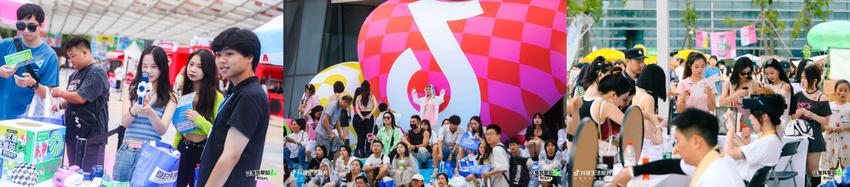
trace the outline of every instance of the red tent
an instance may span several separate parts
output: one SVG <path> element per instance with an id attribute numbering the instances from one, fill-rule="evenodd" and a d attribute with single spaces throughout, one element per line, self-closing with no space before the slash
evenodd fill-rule
<path id="1" fill-rule="evenodd" d="M 263 79 L 270 79 L 282 82 L 283 80 L 284 71 L 283 66 L 276 65 L 264 63 L 260 63 L 257 68 L 255 73 L 258 78 Z M 284 99 L 282 94 L 267 92 L 269 99 L 269 106 L 271 115 L 276 116 L 283 117 L 284 111 L 283 107 L 283 103 Z"/>
<path id="2" fill-rule="evenodd" d="M 208 46 L 195 46 L 191 47 L 178 47 L 176 51 L 171 51 L 166 49 L 166 53 L 167 53 L 171 60 L 169 67 L 169 80 L 173 85 L 176 78 L 186 65 L 188 62 L 189 55 L 196 50 L 201 49 L 206 49 L 210 50 Z"/>

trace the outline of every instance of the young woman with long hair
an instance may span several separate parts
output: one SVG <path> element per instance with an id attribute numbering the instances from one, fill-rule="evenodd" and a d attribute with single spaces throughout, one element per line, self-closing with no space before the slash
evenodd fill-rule
<path id="1" fill-rule="evenodd" d="M 353 154 L 359 157 L 364 157 L 368 154 L 366 146 L 366 142 L 367 134 L 371 132 L 374 126 L 374 120 L 373 113 L 377 107 L 377 100 L 374 95 L 371 94 L 370 82 L 364 80 L 361 85 L 354 99 L 354 118 L 353 123 L 357 137 L 357 143 Z"/>
<path id="2" fill-rule="evenodd" d="M 128 88 L 124 90 L 126 96 L 123 100 L 127 112 L 123 116 L 121 123 L 126 129 L 123 142 L 116 154 L 113 176 L 116 181 L 129 182 L 136 165 L 136 161 L 141 151 L 141 145 L 147 141 L 160 141 L 162 136 L 168 129 L 177 104 L 177 96 L 172 90 L 168 75 L 169 69 L 169 61 L 167 55 L 163 49 L 159 47 L 151 47 L 144 50 L 141 55 L 142 60 L 138 64 L 136 72 L 136 77 Z M 144 96 L 140 96 L 136 91 L 141 85 L 143 72 L 148 74 L 151 92 Z M 143 101 L 141 106 L 137 103 L 140 99 Z"/>
<path id="3" fill-rule="evenodd" d="M 761 87 L 759 83 L 753 80 L 753 76 L 755 68 L 754 62 L 745 56 L 737 59 L 732 72 L 729 78 L 729 80 L 723 88 L 720 101 L 720 106 L 738 107 L 740 100 L 745 97 L 751 94 L 753 90 L 755 90 Z"/>
<path id="4" fill-rule="evenodd" d="M 694 108 L 709 112 L 713 112 L 716 107 L 715 98 L 716 100 L 716 95 L 713 83 L 707 83 L 704 79 L 703 73 L 707 64 L 707 61 L 704 55 L 700 53 L 694 52 L 689 55 L 686 61 L 684 74 L 682 79 L 677 86 L 676 94 L 678 95 L 676 108 L 678 112 L 682 112 L 687 108 Z M 702 85 L 702 89 L 698 87 Z"/>
<path id="5" fill-rule="evenodd" d="M 824 130 L 832 130 L 829 126 L 829 116 L 832 115 L 828 101 L 821 90 L 818 86 L 821 82 L 821 70 L 815 66 L 806 66 L 801 75 L 801 85 L 804 89 L 803 92 L 796 94 L 792 99 L 789 113 L 792 119 L 801 119 L 807 122 L 811 128 L 813 136 L 808 145 L 808 154 L 806 158 L 807 165 L 806 169 L 810 173 L 820 170 L 820 162 L 821 154 L 826 151 L 826 145 L 823 134 Z M 820 184 L 820 178 L 810 174 L 813 184 Z"/>
<path id="6" fill-rule="evenodd" d="M 180 115 L 196 125 L 199 128 L 184 135 L 176 132 L 173 144 L 181 154 L 177 186 L 185 186 L 194 181 L 194 169 L 200 162 L 201 155 L 208 135 L 212 127 L 212 122 L 217 114 L 219 106 L 223 100 L 223 95 L 218 90 L 217 68 L 215 62 L 214 55 L 208 50 L 202 49 L 191 53 L 189 56 L 189 61 L 185 68 L 184 80 L 182 87 L 182 95 L 195 94 L 191 109 Z"/>
<path id="7" fill-rule="evenodd" d="M 763 68 L 764 76 L 764 87 L 771 89 L 775 93 L 783 97 L 785 101 L 786 106 L 790 105 L 791 97 L 794 92 L 793 88 L 789 79 L 786 73 L 778 60 L 774 59 L 769 59 L 765 64 Z M 790 121 L 789 120 L 788 108 L 785 108 L 781 120 L 784 122 Z"/>

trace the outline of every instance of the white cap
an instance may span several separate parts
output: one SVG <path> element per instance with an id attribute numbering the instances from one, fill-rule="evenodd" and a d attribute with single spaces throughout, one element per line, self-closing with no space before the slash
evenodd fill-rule
<path id="1" fill-rule="evenodd" d="M 412 178 L 412 180 L 417 180 L 424 181 L 424 177 L 420 174 L 415 174 Z"/>

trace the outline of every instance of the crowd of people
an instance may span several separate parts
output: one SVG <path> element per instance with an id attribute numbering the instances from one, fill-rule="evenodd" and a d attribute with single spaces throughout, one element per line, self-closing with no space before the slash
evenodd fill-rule
<path id="1" fill-rule="evenodd" d="M 40 6 L 33 4 L 24 4 L 17 11 L 17 31 L 23 37 L 0 40 L 0 57 L 26 50 L 32 50 L 33 62 L 25 66 L 14 66 L 0 58 L 0 94 L 0 121 L 27 117 L 24 112 L 35 98 L 54 97 L 61 101 L 55 106 L 47 106 L 59 111 L 64 110 L 65 142 L 69 164 L 77 166 L 90 173 L 94 166 L 104 164 L 106 140 L 112 134 L 119 134 L 119 145 L 112 174 L 114 181 L 127 182 L 131 180 L 143 144 L 153 141 L 160 141 L 172 122 L 172 118 L 183 118 L 197 126 L 197 130 L 183 134 L 177 133 L 173 146 L 182 153 L 180 159 L 177 186 L 195 185 L 228 186 L 254 186 L 257 181 L 248 172 L 259 170 L 269 121 L 269 108 L 266 94 L 254 72 L 258 65 L 260 54 L 260 41 L 252 31 L 238 28 L 229 28 L 218 35 L 211 43 L 211 50 L 200 49 L 192 53 L 184 70 L 182 84 L 172 85 L 169 81 L 169 58 L 163 48 L 154 46 L 145 49 L 135 70 L 135 77 L 130 84 L 123 89 L 123 105 L 119 128 L 108 132 L 108 104 L 110 89 L 105 67 L 94 62 L 90 41 L 77 36 L 63 43 L 63 49 L 75 71 L 69 78 L 66 88 L 59 87 L 59 67 L 56 52 L 44 42 L 38 33 L 44 29 L 44 12 Z M 178 98 L 194 94 L 191 110 L 175 115 Z M 219 80 L 227 80 L 230 85 L 227 90 L 219 90 Z M 136 91 L 141 88 L 152 90 L 149 94 Z M 199 171 L 196 179 L 196 167 Z"/>
<path id="2" fill-rule="evenodd" d="M 850 105 L 847 101 L 850 83 L 840 79 L 834 86 L 835 94 L 826 95 L 822 89 L 824 66 L 804 59 L 793 72 L 791 63 L 781 58 L 771 58 L 758 63 L 747 57 L 736 58 L 729 68 L 715 57 L 695 52 L 682 59 L 671 53 L 671 88 L 669 92 L 665 84 L 667 77 L 663 69 L 655 64 L 644 65 L 642 49 L 625 50 L 626 61 L 611 64 L 602 56 L 587 64 L 579 65 L 578 75 L 571 78 L 570 99 L 562 122 L 547 122 L 541 113 L 533 115 L 527 130 L 514 135 L 503 145 L 499 125 L 485 125 L 477 115 L 464 121 L 458 115 L 437 120 L 439 105 L 443 102 L 444 90 L 437 94 L 433 85 L 425 86 L 425 96 L 420 98 L 415 90 L 411 93 L 420 107 L 420 112 L 409 119 L 396 119 L 400 115 L 385 103 L 379 103 L 371 92 L 369 81 L 363 81 L 353 96 L 343 94 L 344 86 L 339 82 L 334 85 L 335 94 L 324 108 L 319 104 L 314 85 L 307 85 L 299 107 L 300 118 L 291 123 L 293 132 L 285 137 L 286 173 L 302 170 L 307 172 L 305 183 L 315 186 L 333 186 L 345 183 L 349 186 L 374 186 L 386 179 L 391 179 L 399 186 L 421 186 L 423 181 L 422 168 L 434 169 L 430 180 L 437 186 L 447 186 L 458 178 L 465 184 L 473 186 L 559 186 L 567 184 L 567 178 L 555 175 L 553 171 L 567 171 L 568 155 L 579 119 L 588 119 L 600 125 L 600 138 L 603 143 L 617 145 L 625 109 L 631 106 L 639 107 L 644 120 L 644 151 L 670 145 L 678 153 L 674 158 L 666 157 L 660 152 L 646 152 L 653 162 L 640 165 L 631 165 L 615 176 L 611 183 L 624 186 L 632 177 L 644 174 L 676 174 L 689 175 L 697 186 L 742 185 L 751 180 L 759 168 L 776 165 L 779 159 L 785 128 L 789 123 L 803 123 L 813 129 L 809 142 L 806 169 L 811 184 L 820 184 L 821 177 L 816 171 L 849 165 L 846 139 L 850 132 Z M 491 166 L 492 170 L 479 175 L 461 171 L 476 165 Z M 351 147 L 347 139 L 349 122 L 354 127 L 357 142 Z M 463 145 L 464 136 L 481 141 L 476 149 Z M 671 107 L 672 116 L 659 116 L 659 107 Z M 410 130 L 404 131 L 398 123 L 409 120 Z M 297 181 L 293 174 L 286 179 L 288 185 L 294 185 Z M 671 106 L 659 106 L 662 100 L 670 100 Z M 728 137 L 721 143 L 717 138 L 724 132 Z M 821 154 L 827 150 L 835 154 Z M 454 169 L 444 167 L 451 164 Z"/>
<path id="3" fill-rule="evenodd" d="M 591 63 L 577 66 L 578 76 L 572 77 L 575 83 L 571 88 L 573 98 L 567 112 L 572 124 L 578 124 L 579 119 L 588 118 L 600 125 L 602 140 L 608 140 L 617 130 L 622 119 L 622 110 L 630 106 L 637 106 L 643 109 L 645 140 L 643 150 L 665 145 L 666 141 L 675 142 L 675 149 L 681 153 L 681 159 L 660 159 L 647 165 L 630 167 L 615 177 L 614 184 L 625 185 L 631 177 L 646 174 L 686 174 L 692 177 L 693 184 L 708 186 L 719 186 L 723 185 L 742 186 L 753 178 L 753 174 L 762 167 L 776 165 L 780 156 L 780 148 L 783 144 L 782 137 L 797 132 L 785 132 L 785 127 L 799 123 L 813 130 L 808 136 L 806 163 L 806 174 L 809 184 L 820 185 L 822 175 L 817 172 L 847 166 L 848 153 L 846 139 L 850 132 L 850 115 L 847 103 L 848 82 L 844 80 L 835 80 L 833 95 L 824 93 L 825 68 L 822 63 L 815 63 L 808 59 L 801 60 L 795 67 L 787 60 L 777 57 L 766 57 L 759 63 L 748 57 L 737 57 L 729 67 L 719 62 L 716 56 L 708 56 L 698 52 L 689 53 L 686 59 L 679 58 L 676 52 L 670 54 L 670 93 L 665 87 L 665 74 L 658 65 L 628 62 L 645 58 L 637 49 L 625 50 L 626 63 L 607 63 L 603 57 L 598 57 Z M 672 120 L 668 130 L 663 116 L 657 116 L 658 99 L 671 99 Z M 665 129 L 675 135 L 673 139 L 667 140 L 661 137 Z M 718 142 L 719 133 L 726 133 L 725 142 Z M 651 158 L 662 158 L 662 155 L 647 155 Z"/>

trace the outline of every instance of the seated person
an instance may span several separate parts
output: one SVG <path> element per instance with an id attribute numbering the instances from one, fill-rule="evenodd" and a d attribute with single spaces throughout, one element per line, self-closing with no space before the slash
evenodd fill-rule
<path id="1" fill-rule="evenodd" d="M 389 172 L 390 176 L 394 179 L 397 184 L 405 184 L 409 183 L 414 175 L 419 174 L 419 166 L 417 160 L 413 156 L 408 150 L 408 144 L 403 142 L 396 145 L 396 149 L 390 153 L 391 162 L 392 164 L 390 167 Z"/>
<path id="2" fill-rule="evenodd" d="M 736 164 L 732 157 L 725 156 L 720 153 L 714 148 L 717 144 L 717 139 L 719 128 L 717 118 L 711 114 L 700 110 L 691 108 L 686 110 L 678 115 L 671 123 L 676 126 L 675 135 L 676 143 L 676 149 L 680 151 L 682 159 L 668 159 L 651 162 L 647 164 L 626 168 L 620 173 L 615 176 L 612 182 L 612 186 L 626 186 L 626 184 L 632 177 L 644 174 L 656 175 L 663 174 L 686 174 L 692 176 L 690 186 L 703 187 L 715 186 L 730 187 L 744 187 L 743 179 L 737 171 Z M 697 166 L 695 170 L 691 166 Z"/>
<path id="3" fill-rule="evenodd" d="M 307 186 L 310 187 L 335 187 L 339 179 L 338 174 L 335 170 L 331 169 L 331 161 L 328 159 L 323 159 L 320 165 L 321 165 L 319 170 L 313 170 L 307 173 L 312 176 Z"/>
<path id="4" fill-rule="evenodd" d="M 379 141 L 374 141 L 371 146 L 372 154 L 367 158 L 363 169 L 366 173 L 368 181 L 373 185 L 384 177 L 388 176 L 388 172 L 390 161 L 388 156 L 382 153 L 383 148 L 383 144 Z"/>
<path id="5" fill-rule="evenodd" d="M 760 133 L 755 141 L 750 142 L 749 144 L 743 143 L 742 138 L 736 134 L 734 126 L 734 119 L 731 112 L 727 113 L 727 133 L 728 137 L 725 142 L 724 153 L 738 161 L 738 170 L 742 178 L 749 182 L 757 170 L 767 166 L 775 166 L 779 159 L 781 151 L 775 149 L 780 148 L 784 145 L 776 131 L 777 126 L 781 123 L 780 118 L 787 107 L 782 96 L 775 94 L 765 94 L 749 100 L 756 102 L 747 102 L 748 100 L 744 100 L 742 108 L 750 110 L 750 120 L 753 124 L 752 129 Z"/>

